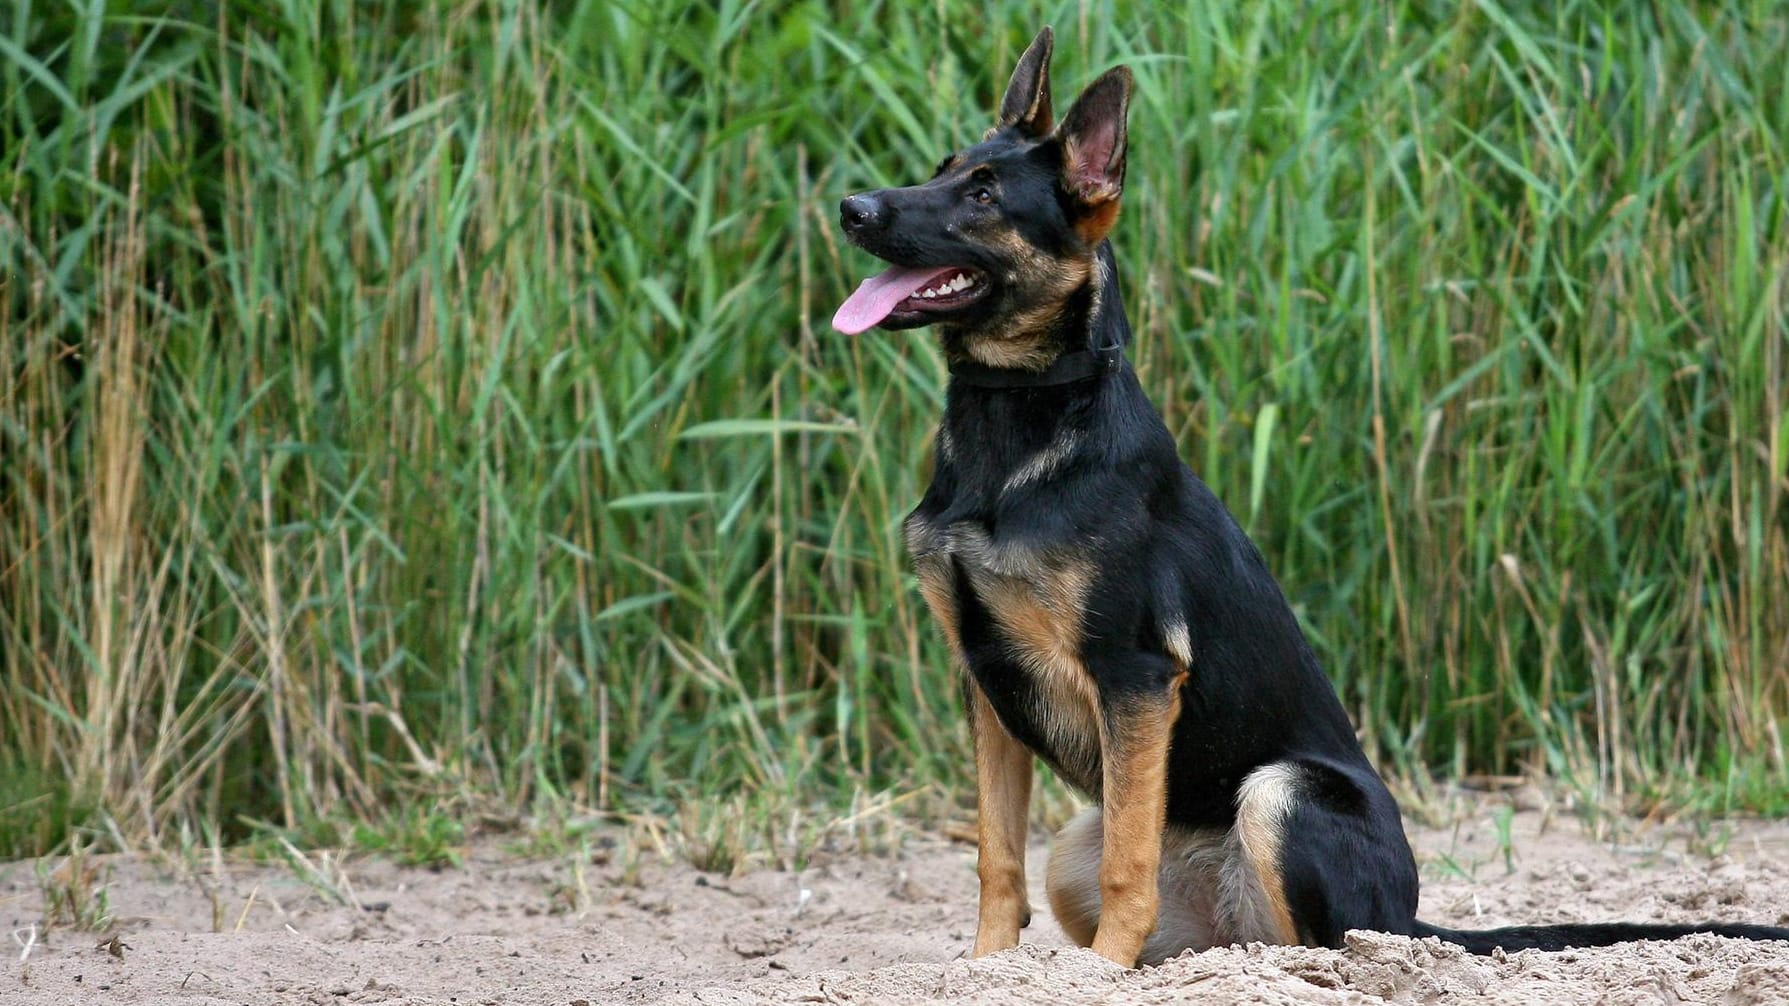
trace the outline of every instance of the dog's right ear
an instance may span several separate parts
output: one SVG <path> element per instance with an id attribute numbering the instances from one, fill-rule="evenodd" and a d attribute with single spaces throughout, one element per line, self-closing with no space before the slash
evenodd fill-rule
<path id="1" fill-rule="evenodd" d="M 1075 201 L 1075 228 L 1090 246 L 1104 239 L 1116 220 L 1125 177 L 1128 105 L 1133 79 L 1127 66 L 1114 67 L 1089 85 L 1067 112 L 1056 134 L 1062 145 L 1063 186 Z"/>
<path id="2" fill-rule="evenodd" d="M 990 133 L 1013 126 L 1029 136 L 1037 139 L 1049 134 L 1053 124 L 1050 90 L 1049 69 L 1053 47 L 1053 29 L 1045 25 L 1018 60 L 1002 99 L 997 124 Z"/>

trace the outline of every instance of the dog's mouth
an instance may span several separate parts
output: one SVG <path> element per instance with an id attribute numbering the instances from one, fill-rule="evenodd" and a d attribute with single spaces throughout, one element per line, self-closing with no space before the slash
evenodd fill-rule
<path id="1" fill-rule="evenodd" d="M 917 267 L 894 266 L 879 274 L 865 279 L 854 293 L 839 307 L 832 321 L 834 329 L 854 335 L 891 320 L 910 323 L 932 315 L 948 314 L 985 297 L 989 286 L 987 274 L 965 266 Z"/>

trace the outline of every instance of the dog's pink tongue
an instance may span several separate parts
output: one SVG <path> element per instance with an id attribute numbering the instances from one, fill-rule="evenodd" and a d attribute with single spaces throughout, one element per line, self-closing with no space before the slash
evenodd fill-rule
<path id="1" fill-rule="evenodd" d="M 935 268 L 911 268 L 895 266 L 879 274 L 865 279 L 856 290 L 838 309 L 832 321 L 833 327 L 843 333 L 855 335 L 867 330 L 879 323 L 903 300 L 923 287 L 924 283 L 940 271 Z"/>

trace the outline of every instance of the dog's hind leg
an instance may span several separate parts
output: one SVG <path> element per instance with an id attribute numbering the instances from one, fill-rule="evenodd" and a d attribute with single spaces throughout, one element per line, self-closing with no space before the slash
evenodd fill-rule
<path id="1" fill-rule="evenodd" d="M 1137 964 L 1157 964 L 1188 949 L 1203 950 L 1214 944 L 1218 880 L 1225 857 L 1225 835 L 1221 832 L 1203 831 L 1189 832 L 1169 826 L 1164 835 L 1157 885 L 1159 904 L 1156 924 L 1138 955 Z M 1054 917 L 1067 935 L 1083 948 L 1092 944 L 1100 923 L 1100 871 L 1103 824 L 1100 809 L 1090 807 L 1058 832 L 1052 844 L 1045 883 Z"/>
<path id="2" fill-rule="evenodd" d="M 1100 908 L 1099 876 L 1104 824 L 1098 807 L 1085 810 L 1057 832 L 1052 842 L 1046 872 L 1046 891 L 1054 918 L 1067 935 L 1080 947 L 1091 946 L 1099 924 Z"/>
<path id="3" fill-rule="evenodd" d="M 1337 947 L 1348 929 L 1367 929 L 1406 934 L 1412 932 L 1417 886 L 1415 867 L 1394 803 L 1370 768 L 1288 761 L 1269 764 L 1249 774 L 1238 789 L 1236 823 L 1226 841 L 1228 853 L 1221 883 L 1219 940 L 1228 943 L 1259 942 Z"/>
<path id="4" fill-rule="evenodd" d="M 1297 929 L 1289 909 L 1281 861 L 1286 839 L 1286 821 L 1298 800 L 1296 768 L 1275 763 L 1256 770 L 1239 787 L 1236 822 L 1228 832 L 1165 830 L 1158 877 L 1159 921 L 1137 957 L 1140 964 L 1156 964 L 1187 949 L 1202 950 L 1214 945 L 1255 942 L 1286 944 L 1298 942 Z M 1101 927 L 1102 812 L 1094 807 L 1074 819 L 1055 836 L 1045 881 L 1054 916 L 1067 935 L 1081 946 L 1090 946 Z"/>
<path id="5" fill-rule="evenodd" d="M 1186 950 L 1252 942 L 1338 946 L 1347 929 L 1367 929 L 1406 934 L 1412 932 L 1416 894 L 1416 872 L 1391 799 L 1376 782 L 1327 766 L 1281 761 L 1254 770 L 1238 788 L 1236 822 L 1228 832 L 1188 831 L 1170 826 L 1164 832 L 1157 886 L 1160 916 L 1137 956 L 1137 964 L 1157 964 Z M 1076 816 L 1054 839 L 1045 882 L 1053 913 L 1066 934 L 1082 947 L 1091 945 L 1102 928 L 1102 847 L 1107 828 L 1097 807 Z"/>

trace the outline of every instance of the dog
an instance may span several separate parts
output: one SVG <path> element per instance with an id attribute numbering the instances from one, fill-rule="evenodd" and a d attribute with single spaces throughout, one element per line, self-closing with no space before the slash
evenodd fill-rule
<path id="1" fill-rule="evenodd" d="M 1125 181 L 1130 70 L 1120 65 L 1092 81 L 1058 123 L 1053 118 L 1048 72 L 1054 36 L 1046 26 L 1022 55 L 983 141 L 947 156 L 926 183 L 847 196 L 839 208 L 848 242 L 891 264 L 852 293 L 832 319 L 842 333 L 935 326 L 951 373 L 929 489 L 903 526 L 925 600 L 960 671 L 973 737 L 977 787 L 980 895 L 975 957 L 1015 946 L 1030 919 L 1024 858 L 1034 755 L 1094 804 L 1055 836 L 1045 883 L 1052 912 L 1071 939 L 1122 965 L 1155 964 L 1189 949 L 1250 942 L 1338 947 L 1350 928 L 1443 938 L 1476 953 L 1589 946 L 1702 932 L 1757 939 L 1789 939 L 1789 929 L 1750 925 L 1586 924 L 1455 931 L 1417 921 L 1418 874 L 1395 801 L 1362 750 L 1350 721 L 1261 554 L 1217 498 L 1180 459 L 1172 437 L 1124 359 L 1131 335 L 1111 244 Z"/>

